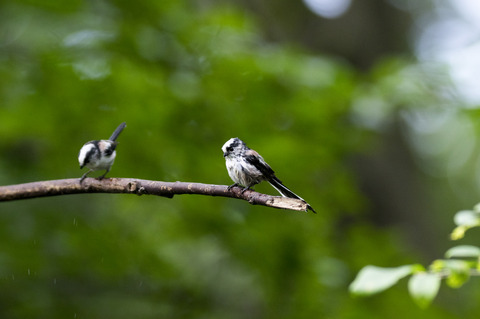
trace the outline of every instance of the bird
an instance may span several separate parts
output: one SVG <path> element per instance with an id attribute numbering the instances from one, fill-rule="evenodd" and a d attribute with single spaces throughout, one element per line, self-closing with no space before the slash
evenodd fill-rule
<path id="1" fill-rule="evenodd" d="M 226 161 L 226 166 L 229 176 L 235 182 L 227 188 L 229 189 L 236 186 L 243 186 L 242 193 L 249 189 L 253 186 L 265 180 L 271 184 L 283 197 L 293 198 L 301 200 L 307 204 L 307 210 L 309 209 L 316 214 L 316 211 L 302 198 L 283 185 L 282 181 L 277 178 L 272 168 L 268 165 L 260 154 L 254 150 L 249 148 L 242 140 L 237 137 L 228 140 L 222 147 L 223 155 Z"/>
<path id="2" fill-rule="evenodd" d="M 78 159 L 80 168 L 86 167 L 90 169 L 80 178 L 80 184 L 86 178 L 89 173 L 99 170 L 105 170 L 104 174 L 97 178 L 98 180 L 102 180 L 110 170 L 114 162 L 116 156 L 116 152 L 115 150 L 118 143 L 115 141 L 126 126 L 125 121 L 117 127 L 108 140 L 95 140 L 85 143 L 79 151 Z"/>

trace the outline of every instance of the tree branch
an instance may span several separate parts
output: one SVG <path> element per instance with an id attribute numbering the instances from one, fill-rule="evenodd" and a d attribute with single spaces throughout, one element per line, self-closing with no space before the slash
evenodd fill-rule
<path id="1" fill-rule="evenodd" d="M 0 186 L 0 202 L 50 196 L 90 193 L 121 193 L 143 195 L 156 195 L 171 198 L 175 195 L 188 194 L 228 197 L 246 200 L 251 204 L 300 211 L 307 211 L 307 203 L 297 199 L 288 198 L 263 194 L 251 190 L 247 190 L 242 194 L 242 187 L 234 187 L 229 191 L 228 186 L 222 185 L 182 182 L 168 182 L 126 178 L 110 178 L 99 180 L 92 178 L 86 178 L 81 185 L 77 177 L 76 179 L 68 179 L 44 181 L 13 185 L 5 186 Z"/>

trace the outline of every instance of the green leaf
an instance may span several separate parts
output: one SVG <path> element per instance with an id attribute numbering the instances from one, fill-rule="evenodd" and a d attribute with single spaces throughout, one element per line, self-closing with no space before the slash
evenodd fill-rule
<path id="1" fill-rule="evenodd" d="M 406 265 L 394 268 L 384 268 L 370 265 L 363 268 L 358 274 L 354 281 L 351 283 L 349 288 L 350 292 L 356 295 L 371 295 L 382 291 L 389 288 L 395 284 L 401 279 L 411 274 L 416 269 L 416 265 Z"/>
<path id="2" fill-rule="evenodd" d="M 462 245 L 454 247 L 453 247 L 448 250 L 445 254 L 446 258 L 456 258 L 469 257 L 476 258 L 480 257 L 480 248 L 475 246 L 467 245 Z"/>
<path id="3" fill-rule="evenodd" d="M 470 277 L 470 267 L 468 261 L 458 260 L 445 260 L 444 268 L 448 271 L 448 275 L 446 281 L 449 286 L 453 288 L 458 288 L 462 286 Z"/>
<path id="4" fill-rule="evenodd" d="M 447 284 L 452 288 L 460 288 L 470 277 L 471 276 L 467 273 L 458 273 L 454 272 L 449 275 L 446 280 Z"/>
<path id="5" fill-rule="evenodd" d="M 477 203 L 474 207 L 474 212 L 479 213 L 480 215 L 480 203 Z"/>
<path id="6" fill-rule="evenodd" d="M 465 210 L 457 212 L 454 217 L 454 221 L 457 226 L 453 231 L 450 236 L 452 240 L 457 240 L 463 238 L 467 230 L 474 227 L 480 226 L 480 216 L 478 213 L 479 208 L 477 204 L 474 211 L 469 210 Z"/>
<path id="7" fill-rule="evenodd" d="M 480 220 L 479 216 L 476 212 L 469 210 L 464 210 L 456 213 L 454 217 L 454 221 L 457 226 L 461 226 L 474 227 L 480 225 Z"/>
<path id="8" fill-rule="evenodd" d="M 451 239 L 454 240 L 458 240 L 463 238 L 465 234 L 465 233 L 469 228 L 470 227 L 462 226 L 457 226 L 452 232 L 450 236 Z"/>
<path id="9" fill-rule="evenodd" d="M 429 306 L 432 301 L 436 296 L 440 287 L 441 279 L 439 275 L 430 273 L 423 272 L 421 273 L 417 273 L 412 276 L 409 281 L 408 288 L 410 294 L 417 304 L 419 306 L 422 308 Z"/>

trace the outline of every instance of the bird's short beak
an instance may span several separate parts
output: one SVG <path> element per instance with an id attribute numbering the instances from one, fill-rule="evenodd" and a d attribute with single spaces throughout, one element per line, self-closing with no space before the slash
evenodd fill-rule
<path id="1" fill-rule="evenodd" d="M 223 157 L 226 157 L 227 155 L 228 154 L 224 152 L 223 155 Z"/>
<path id="2" fill-rule="evenodd" d="M 82 169 L 84 166 L 85 165 L 80 165 L 80 169 Z"/>

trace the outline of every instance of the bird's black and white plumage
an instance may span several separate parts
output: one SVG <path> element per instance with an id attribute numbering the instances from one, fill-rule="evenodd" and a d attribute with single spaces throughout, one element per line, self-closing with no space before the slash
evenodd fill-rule
<path id="1" fill-rule="evenodd" d="M 116 151 L 115 151 L 117 144 L 116 139 L 126 126 L 126 122 L 122 122 L 116 129 L 108 140 L 96 140 L 90 141 L 84 144 L 79 153 L 78 160 L 81 168 L 86 167 L 90 169 L 80 178 L 80 183 L 86 178 L 89 173 L 99 170 L 106 170 L 106 172 L 97 179 L 103 179 L 110 170 L 114 162 L 116 155 Z"/>
<path id="2" fill-rule="evenodd" d="M 255 150 L 250 149 L 243 141 L 238 138 L 230 138 L 222 147 L 223 155 L 226 161 L 226 165 L 229 176 L 234 181 L 233 185 L 229 186 L 229 190 L 235 186 L 243 186 L 243 192 L 264 180 L 268 181 L 282 196 L 292 198 L 299 199 L 306 202 L 304 199 L 294 193 L 284 185 L 276 176 L 273 170 L 265 161 L 262 156 L 258 154 Z M 307 203 L 307 208 L 316 213 L 314 209 Z"/>

